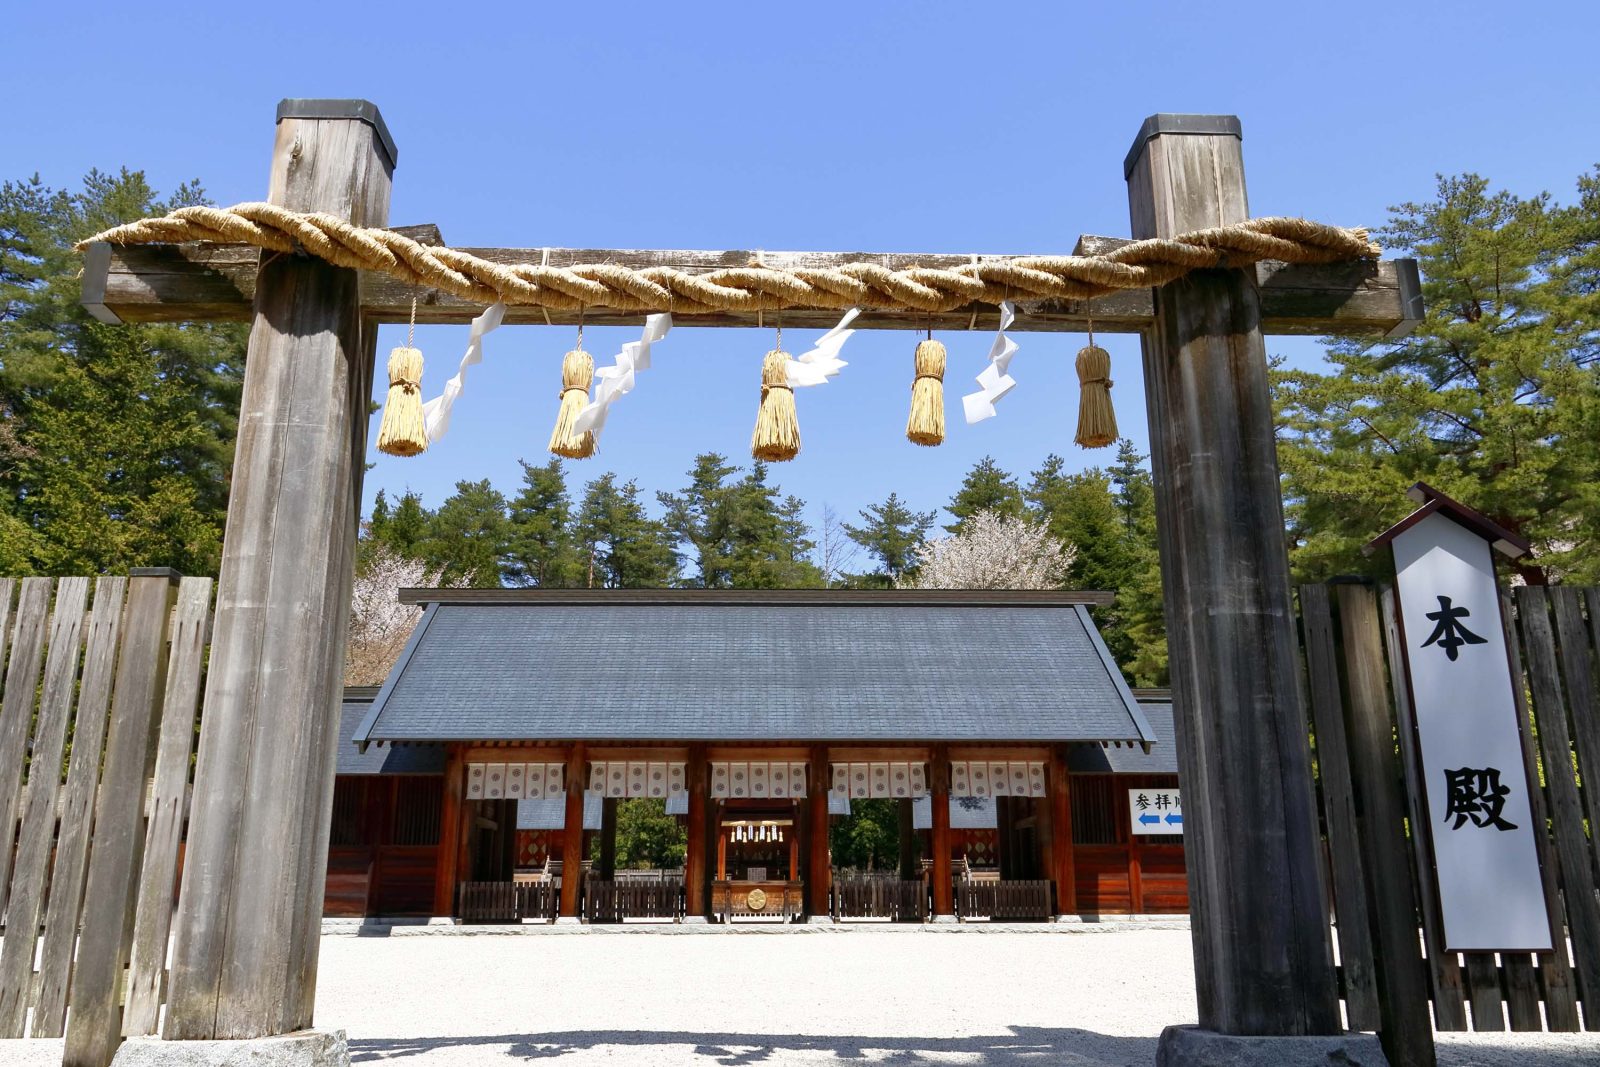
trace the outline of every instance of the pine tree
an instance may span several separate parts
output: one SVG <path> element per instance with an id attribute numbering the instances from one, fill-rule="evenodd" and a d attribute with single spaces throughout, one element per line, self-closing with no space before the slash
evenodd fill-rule
<path id="1" fill-rule="evenodd" d="M 678 569 L 670 532 L 661 522 L 648 518 L 635 481 L 618 485 L 616 476 L 609 472 L 588 483 L 574 529 L 574 538 L 583 556 L 585 571 L 580 584 L 603 588 L 657 588 L 671 585 Z"/>
<path id="2" fill-rule="evenodd" d="M 37 179 L 0 184 L 0 415 L 8 429 L 0 445 L 0 488 L 7 502 L 0 523 L 0 561 L 7 572 L 29 570 L 51 574 L 116 572 L 137 566 L 167 565 L 194 574 L 217 573 L 242 374 L 246 330 L 237 324 L 111 326 L 93 321 L 79 304 L 81 259 L 71 244 L 103 227 L 205 201 L 198 184 L 182 185 L 168 200 L 159 199 L 141 174 L 124 170 L 114 176 L 92 171 L 78 194 L 48 189 Z"/>
<path id="3" fill-rule="evenodd" d="M 889 585 L 893 585 L 913 563 L 915 550 L 925 539 L 936 517 L 934 512 L 914 512 L 892 491 L 883 503 L 870 506 L 859 512 L 863 523 L 859 527 L 844 523 L 844 528 L 851 540 L 864 548 L 880 565 L 879 572 Z"/>
<path id="4" fill-rule="evenodd" d="M 823 585 L 822 571 L 808 558 L 815 546 L 803 517 L 804 502 L 767 484 L 768 468 L 759 462 L 737 481 L 729 481 L 740 470 L 715 453 L 698 456 L 690 474 L 690 484 L 678 494 L 657 493 L 665 512 L 665 523 L 699 571 L 691 584 L 705 588 L 761 588 L 816 587 Z"/>
<path id="5" fill-rule="evenodd" d="M 441 584 L 488 588 L 500 586 L 501 563 L 506 551 L 509 528 L 506 499 L 485 480 L 474 482 L 463 481 L 456 483 L 456 492 L 442 504 L 430 521 L 427 536 L 418 546 L 421 560 L 439 570 Z"/>
<path id="6" fill-rule="evenodd" d="M 1022 516 L 1025 509 L 1023 496 L 1015 478 L 1000 468 L 991 457 L 985 456 L 966 475 L 960 488 L 945 509 L 958 520 L 944 528 L 951 533 L 958 533 L 970 517 L 982 510 L 1004 517 L 1015 518 Z"/>
<path id="7" fill-rule="evenodd" d="M 1433 202 L 1401 204 L 1379 237 L 1388 248 L 1420 259 L 1427 318 L 1409 336 L 1392 342 L 1336 341 L 1327 346 L 1332 372 L 1279 370 L 1275 373 L 1282 424 L 1278 453 L 1285 483 L 1292 560 L 1299 578 L 1311 581 L 1346 572 L 1372 572 L 1388 565 L 1381 555 L 1366 559 L 1359 548 L 1414 506 L 1403 491 L 1421 479 L 1533 541 L 1535 553 L 1513 568 L 1528 583 L 1600 580 L 1600 558 L 1592 549 L 1600 523 L 1600 377 L 1596 295 L 1600 248 L 1600 173 L 1580 178 L 1578 204 L 1559 208 L 1544 194 L 1523 200 L 1471 174 L 1440 179 Z"/>
<path id="8" fill-rule="evenodd" d="M 410 491 L 404 493 L 397 504 L 390 505 L 384 491 L 380 489 L 376 495 L 366 532 L 369 539 L 381 543 L 397 555 L 407 559 L 421 559 L 424 552 L 423 546 L 430 534 L 434 513 L 423 506 L 419 495 Z"/>
<path id="9" fill-rule="evenodd" d="M 536 467 L 522 461 L 523 487 L 510 504 L 508 537 L 503 571 L 507 584 L 548 588 L 569 587 L 584 584 L 585 565 L 576 548 L 571 529 L 573 518 L 561 460 L 554 457 L 548 464 Z"/>

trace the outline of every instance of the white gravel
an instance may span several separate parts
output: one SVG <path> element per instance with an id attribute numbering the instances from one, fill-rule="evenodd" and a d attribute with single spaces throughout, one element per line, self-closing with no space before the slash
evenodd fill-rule
<path id="1" fill-rule="evenodd" d="M 1186 931 L 1157 929 L 1078 933 L 854 929 L 843 931 L 745 936 L 596 935 L 323 937 L 316 1025 L 347 1030 L 356 1063 L 392 1062 L 414 1067 L 552 1060 L 564 1067 L 591 1065 L 800 1065 L 841 1063 L 1099 1065 L 1151 1064 L 1161 1027 L 1195 1020 L 1190 937 Z M 1566 1067 L 1600 1063 L 1600 1035 L 1441 1035 L 1440 1062 L 1454 1067 Z"/>

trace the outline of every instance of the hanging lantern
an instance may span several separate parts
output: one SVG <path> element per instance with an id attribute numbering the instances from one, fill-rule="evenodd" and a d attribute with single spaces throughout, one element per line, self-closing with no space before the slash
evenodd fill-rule
<path id="1" fill-rule="evenodd" d="M 945 419 L 942 381 L 947 362 L 945 346 L 933 339 L 929 337 L 918 344 L 915 353 L 915 376 L 912 387 L 912 397 L 906 432 L 907 439 L 917 445 L 936 446 L 942 443 L 945 435 Z"/>
<path id="2" fill-rule="evenodd" d="M 562 391 L 558 416 L 549 441 L 548 450 L 558 456 L 575 459 L 588 458 L 594 454 L 595 446 L 593 431 L 576 432 L 575 422 L 590 400 L 588 392 L 593 379 L 594 365 L 592 356 L 582 349 L 580 331 L 579 347 L 566 353 L 562 366 Z"/>
<path id="3" fill-rule="evenodd" d="M 752 441 L 752 456 L 757 460 L 776 462 L 792 460 L 800 451 L 801 443 L 793 390 L 787 379 L 788 354 L 777 348 L 767 353 L 763 363 L 760 407 Z"/>
<path id="4" fill-rule="evenodd" d="M 428 443 L 424 423 L 420 390 L 423 362 L 422 352 L 409 345 L 392 349 L 387 365 L 389 384 L 377 442 L 378 451 L 390 455 L 408 457 L 425 452 Z"/>

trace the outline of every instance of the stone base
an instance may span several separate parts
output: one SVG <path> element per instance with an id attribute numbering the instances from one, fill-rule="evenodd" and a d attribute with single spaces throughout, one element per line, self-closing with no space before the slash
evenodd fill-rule
<path id="1" fill-rule="evenodd" d="M 809 917 L 805 921 L 805 925 L 816 925 L 831 926 L 836 924 L 834 919 L 830 916 L 820 915 L 814 915 Z"/>
<path id="2" fill-rule="evenodd" d="M 708 918 L 702 915 L 685 915 L 681 921 L 683 924 L 694 925 L 709 925 L 710 921 Z"/>
<path id="3" fill-rule="evenodd" d="M 957 924 L 959 921 L 955 915 L 936 915 L 931 918 L 931 923 L 936 924 Z"/>
<path id="4" fill-rule="evenodd" d="M 554 921 L 555 925 L 579 925 L 583 922 L 578 916 L 559 916 Z"/>
<path id="5" fill-rule="evenodd" d="M 152 1037 L 132 1037 L 121 1045 L 112 1062 L 114 1067 L 350 1067 L 350 1059 L 344 1031 L 305 1030 L 290 1034 L 257 1039 L 168 1041 Z"/>
<path id="6" fill-rule="evenodd" d="M 1083 924 L 1084 920 L 1082 916 L 1077 914 L 1061 914 L 1053 917 L 1052 922 L 1060 924 Z"/>
<path id="7" fill-rule="evenodd" d="M 1221 1034 L 1191 1026 L 1168 1026 L 1162 1032 L 1156 1056 L 1156 1067 L 1389 1067 L 1377 1036 L 1360 1033 L 1320 1036 L 1238 1036 Z"/>

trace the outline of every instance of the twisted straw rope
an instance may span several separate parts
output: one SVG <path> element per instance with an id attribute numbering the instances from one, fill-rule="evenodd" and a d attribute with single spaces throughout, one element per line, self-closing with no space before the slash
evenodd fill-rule
<path id="1" fill-rule="evenodd" d="M 750 266 L 693 273 L 665 266 L 636 269 L 607 263 L 560 267 L 536 264 L 501 265 L 450 247 L 426 246 L 393 231 L 358 227 L 328 214 L 295 212 L 267 203 L 244 203 L 231 208 L 193 207 L 109 229 L 76 246 L 102 241 L 123 245 L 200 241 L 248 244 L 276 252 L 305 252 L 337 266 L 383 272 L 408 285 L 430 287 L 482 305 L 495 302 L 567 310 L 607 307 L 624 311 L 702 314 L 713 312 L 862 307 L 938 313 L 975 303 L 997 304 L 1003 300 L 1088 299 L 1119 290 L 1159 287 L 1197 269 L 1246 266 L 1265 259 L 1296 263 L 1325 263 L 1378 256 L 1379 250 L 1362 229 L 1344 229 L 1297 218 L 1262 218 L 1162 239 L 1140 240 L 1095 256 L 1025 256 L 970 263 L 953 269 L 918 267 L 896 270 L 864 261 L 823 268 Z"/>

